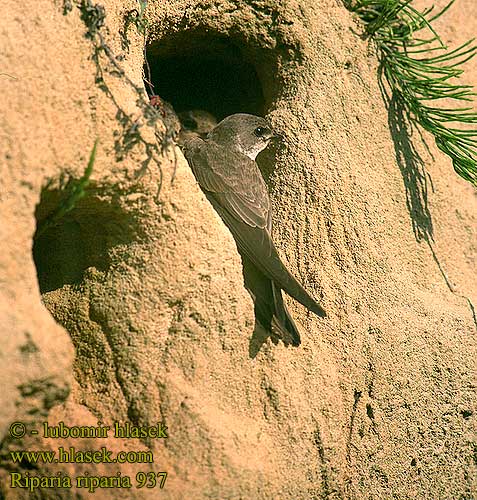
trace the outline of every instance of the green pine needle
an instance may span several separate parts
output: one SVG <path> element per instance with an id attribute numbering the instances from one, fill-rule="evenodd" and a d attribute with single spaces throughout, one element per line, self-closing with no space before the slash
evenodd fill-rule
<path id="1" fill-rule="evenodd" d="M 473 39 L 452 50 L 448 50 L 432 26 L 432 22 L 444 14 L 456 0 L 451 0 L 445 8 L 433 15 L 433 7 L 421 12 L 412 7 L 412 0 L 345 0 L 346 7 L 356 13 L 365 24 L 364 37 L 374 41 L 377 48 L 380 63 L 379 74 L 382 92 L 388 103 L 393 98 L 402 106 L 410 120 L 420 125 L 434 136 L 438 148 L 452 159 L 455 171 L 462 177 L 477 186 L 477 113 L 471 105 L 450 107 L 447 101 L 439 107 L 439 101 L 444 100 L 472 102 L 475 94 L 472 86 L 455 83 L 455 79 L 460 77 L 463 72 L 462 65 L 477 54 L 477 48 Z M 455 126 L 447 125 L 452 122 Z M 430 104 L 437 101 L 437 105 Z"/>

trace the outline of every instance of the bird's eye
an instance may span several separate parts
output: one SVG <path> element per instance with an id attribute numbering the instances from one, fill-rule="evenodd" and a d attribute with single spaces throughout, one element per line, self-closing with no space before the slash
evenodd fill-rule
<path id="1" fill-rule="evenodd" d="M 268 128 L 259 126 L 254 130 L 254 134 L 258 137 L 262 137 L 271 131 Z"/>
<path id="2" fill-rule="evenodd" d="M 196 130 L 198 126 L 197 121 L 191 118 L 185 118 L 181 120 L 181 121 L 184 127 L 189 130 Z"/>

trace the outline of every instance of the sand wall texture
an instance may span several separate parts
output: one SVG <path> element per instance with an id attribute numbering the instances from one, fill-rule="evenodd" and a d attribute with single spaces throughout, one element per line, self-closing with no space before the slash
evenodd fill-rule
<path id="1" fill-rule="evenodd" d="M 477 190 L 454 174 L 451 163 L 425 134 L 428 150 L 416 133 L 411 142 L 382 102 L 376 77 L 377 59 L 357 33 L 360 27 L 341 3 L 331 0 L 149 0 L 147 54 L 156 91 L 180 110 L 201 106 L 220 117 L 240 111 L 267 115 L 283 137 L 283 144 L 259 158 L 274 204 L 274 239 L 287 266 L 328 311 L 327 319 L 318 319 L 290 298 L 286 300 L 302 334 L 302 346 L 293 349 L 254 333 L 253 303 L 243 285 L 241 262 L 232 237 L 203 195 L 173 138 L 178 123 L 166 106 L 153 115 L 144 103 L 142 23 L 128 24 L 139 4 L 132 0 L 37 1 L 27 6 L 8 0 L 0 8 L 0 214 L 0 264 L 1 490 L 6 498 L 89 498 L 87 488 L 11 489 L 11 473 L 72 478 L 87 471 L 92 476 L 131 476 L 133 488 L 97 488 L 96 498 L 233 499 L 477 499 L 477 327 L 472 304 L 477 304 Z M 59 448 L 153 451 L 154 464 L 13 464 L 10 451 Z M 45 439 L 29 432 L 45 422 L 80 426 L 128 422 L 138 427 L 167 424 L 169 438 Z M 477 10 L 474 0 L 459 0 L 440 25 L 447 41 L 457 44 L 474 35 Z M 90 181 L 71 211 L 57 212 L 82 177 L 96 139 L 100 139 Z M 168 471 L 164 489 L 135 488 L 136 472 Z M 21 440 L 8 435 L 12 421 L 25 422 L 28 432 Z M 477 61 L 469 62 L 467 83 L 477 81 Z"/>

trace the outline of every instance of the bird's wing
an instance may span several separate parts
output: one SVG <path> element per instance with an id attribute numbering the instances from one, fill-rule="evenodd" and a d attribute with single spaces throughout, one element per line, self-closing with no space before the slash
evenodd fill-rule
<path id="1" fill-rule="evenodd" d="M 267 189 L 256 163 L 245 155 L 224 148 L 211 141 L 206 141 L 199 138 L 190 140 L 185 146 L 185 154 L 196 178 L 203 190 L 213 194 L 219 203 L 224 208 L 236 218 L 250 226 L 269 230 L 271 226 L 271 218 L 270 201 Z"/>
<path id="2" fill-rule="evenodd" d="M 281 260 L 270 236 L 271 218 L 270 201 L 267 190 L 256 163 L 244 155 L 226 150 L 215 144 L 195 137 L 185 144 L 184 153 L 200 186 L 213 206 L 232 233 L 241 254 L 249 258 L 262 273 L 306 307 L 323 318 L 326 314 L 319 304 L 309 295 L 285 267 Z"/>

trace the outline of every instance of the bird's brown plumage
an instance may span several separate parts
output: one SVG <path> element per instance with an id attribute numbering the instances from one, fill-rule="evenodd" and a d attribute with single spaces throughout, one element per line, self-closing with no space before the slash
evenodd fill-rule
<path id="1" fill-rule="evenodd" d="M 193 138 L 185 144 L 184 153 L 200 186 L 213 206 L 232 233 L 243 259 L 245 281 L 255 301 L 255 309 L 260 323 L 269 330 L 276 329 L 285 342 L 299 346 L 300 340 L 297 328 L 283 302 L 281 288 L 317 315 L 322 317 L 326 315 L 324 310 L 304 289 L 285 267 L 280 258 L 271 237 L 272 226 L 271 203 L 265 183 L 256 162 L 235 148 L 227 147 L 211 139 L 209 134 L 209 139 Z"/>

